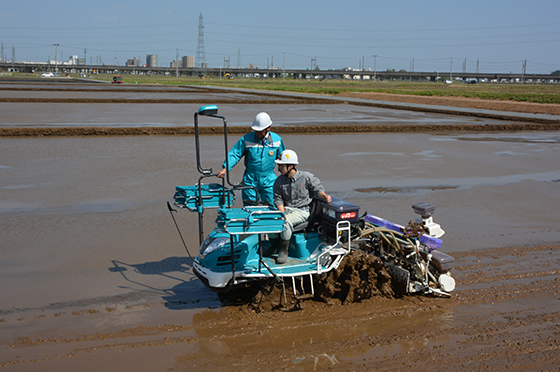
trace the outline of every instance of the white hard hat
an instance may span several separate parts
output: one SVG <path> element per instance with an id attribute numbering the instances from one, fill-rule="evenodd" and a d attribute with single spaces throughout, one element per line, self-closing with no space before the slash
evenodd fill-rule
<path id="1" fill-rule="evenodd" d="M 274 161 L 278 164 L 299 164 L 297 154 L 292 150 L 284 150 L 281 154 L 281 158 Z"/>
<path id="2" fill-rule="evenodd" d="M 269 115 L 265 112 L 260 112 L 262 113 L 257 114 L 254 120 L 252 125 L 252 129 L 255 131 L 261 131 L 267 128 L 272 125 L 272 121 Z"/>

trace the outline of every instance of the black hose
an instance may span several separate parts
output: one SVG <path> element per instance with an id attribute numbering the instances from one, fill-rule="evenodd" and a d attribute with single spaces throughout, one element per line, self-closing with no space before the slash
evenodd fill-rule
<path id="1" fill-rule="evenodd" d="M 167 203 L 168 209 L 170 212 L 171 216 L 173 220 L 177 230 L 179 234 L 185 249 L 187 252 L 187 253 L 193 262 L 194 260 L 189 251 L 182 235 L 178 225 L 175 218 L 173 214 L 173 212 L 177 212 L 176 210 L 172 208 L 171 204 L 168 200 Z"/>

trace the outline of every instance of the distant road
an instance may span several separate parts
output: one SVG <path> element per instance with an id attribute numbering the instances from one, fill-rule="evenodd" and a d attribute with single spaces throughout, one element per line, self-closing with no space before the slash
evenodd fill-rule
<path id="1" fill-rule="evenodd" d="M 338 70 L 316 70 L 271 68 L 267 69 L 257 68 L 252 69 L 244 68 L 185 68 L 157 67 L 124 66 L 110 65 L 66 65 L 58 64 L 58 70 L 61 75 L 68 73 L 74 73 L 135 74 L 168 75 L 175 76 L 177 72 L 183 76 L 223 76 L 227 73 L 234 77 L 278 78 L 311 79 L 333 79 L 376 80 L 412 80 L 416 81 L 429 79 L 433 82 L 437 79 L 445 80 L 466 79 L 484 79 L 488 81 L 493 81 L 506 83 L 513 82 L 522 82 L 560 84 L 560 76 L 549 74 L 529 74 L 506 72 L 477 73 L 442 71 L 379 71 L 342 69 Z M 31 72 L 54 71 L 56 66 L 47 63 L 29 62 L 0 62 L 0 69 L 7 71 L 12 70 L 23 72 Z"/>

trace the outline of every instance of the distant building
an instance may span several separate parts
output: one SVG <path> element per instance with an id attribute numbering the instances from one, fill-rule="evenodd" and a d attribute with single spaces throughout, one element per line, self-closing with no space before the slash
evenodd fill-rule
<path id="1" fill-rule="evenodd" d="M 180 67 L 187 68 L 194 68 L 195 64 L 195 57 L 193 56 L 183 56 L 182 59 L 182 66 Z"/>
<path id="2" fill-rule="evenodd" d="M 138 67 L 140 64 L 140 60 L 135 57 L 132 58 L 134 59 L 127 59 L 126 66 L 133 67 Z"/>
<path id="3" fill-rule="evenodd" d="M 49 59 L 50 60 L 46 63 L 54 65 L 56 64 L 61 65 L 67 65 L 65 66 L 72 65 L 80 65 L 80 61 L 84 60 L 83 59 L 79 59 L 77 55 L 71 55 L 68 61 L 55 60 Z"/>
<path id="4" fill-rule="evenodd" d="M 146 58 L 146 63 L 147 67 L 158 67 L 157 56 L 158 55 L 147 55 Z"/>
<path id="5" fill-rule="evenodd" d="M 72 65 L 78 65 L 79 63 L 79 59 L 77 55 L 71 55 L 68 60 L 67 64 Z"/>

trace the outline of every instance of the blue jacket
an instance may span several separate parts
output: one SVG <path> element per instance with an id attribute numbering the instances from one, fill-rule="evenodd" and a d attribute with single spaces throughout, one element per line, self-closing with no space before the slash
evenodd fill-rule
<path id="1" fill-rule="evenodd" d="M 229 170 L 231 170 L 239 161 L 243 156 L 245 167 L 243 181 L 246 186 L 255 186 L 262 195 L 262 200 L 272 201 L 272 186 L 277 177 L 274 172 L 275 166 L 275 160 L 279 158 L 281 152 L 285 150 L 285 146 L 281 137 L 277 133 L 269 132 L 268 137 L 262 140 L 256 137 L 255 132 L 251 132 L 241 137 L 228 153 Z M 226 167 L 225 160 L 222 168 Z M 271 189 L 263 191 L 262 188 Z M 266 193 L 271 195 L 263 195 Z"/>

